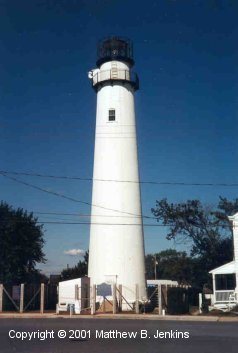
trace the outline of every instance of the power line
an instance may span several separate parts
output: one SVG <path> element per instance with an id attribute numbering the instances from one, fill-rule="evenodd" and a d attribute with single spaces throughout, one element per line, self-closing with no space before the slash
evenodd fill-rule
<path id="1" fill-rule="evenodd" d="M 38 222 L 38 218 L 34 217 L 33 221 L 37 224 L 62 224 L 89 225 L 93 224 L 94 225 L 112 225 L 119 226 L 117 225 L 132 226 L 140 225 L 143 223 L 116 223 L 98 222 L 84 221 L 86 222 L 71 220 L 72 219 L 53 218 L 52 220 L 48 217 L 47 221 L 43 220 L 39 220 Z M 156 224 L 151 223 L 149 224 L 143 224 L 143 226 L 148 227 L 172 227 L 176 225 L 173 223 L 162 224 L 154 223 Z M 20 219 L 19 220 L 17 216 L 6 216 L 8 217 L 4 217 L 4 219 L 0 219 L 0 223 L 4 223 L 7 220 L 13 220 L 20 223 L 25 221 L 24 219 Z M 228 224 L 220 223 L 219 222 L 215 224 L 211 223 L 208 223 L 209 226 L 227 228 L 231 228 L 232 226 Z M 156 216 L 152 219 L 157 220 Z M 49 214 L 44 212 L 43 214 Z"/>
<path id="2" fill-rule="evenodd" d="M 94 217 L 115 218 L 142 218 L 147 216 L 141 216 L 137 215 L 133 216 L 115 215 L 107 215 L 89 214 L 84 214 L 70 213 L 66 213 L 48 212 L 44 212 L 30 211 L 34 214 L 33 215 L 37 214 L 42 215 L 47 215 L 52 216 L 56 215 L 67 216 L 73 216 L 81 218 L 89 218 L 93 216 Z M 152 219 L 158 219 L 155 217 L 149 217 Z M 53 217 L 56 219 L 58 218 Z"/>
<path id="3" fill-rule="evenodd" d="M 141 223 L 108 223 L 88 222 L 78 222 L 52 221 L 37 221 L 34 223 L 39 224 L 49 224 L 68 225 L 91 225 L 110 226 L 141 226 Z M 170 227 L 175 225 L 173 224 L 150 224 L 146 223 L 148 224 L 143 224 L 144 227 Z M 222 225 L 216 224 L 218 225 L 214 225 L 215 228 L 215 226 L 229 228 L 231 227 L 228 225 Z M 24 220 L 15 220 L 18 222 L 24 222 Z M 5 222 L 2 220 L 0 220 L 0 223 Z"/>
<path id="4" fill-rule="evenodd" d="M 37 216 L 33 216 L 34 219 L 37 219 L 37 222 L 44 223 L 50 221 L 57 221 L 55 220 L 70 222 L 70 221 L 75 222 L 80 222 L 80 220 L 69 218 L 55 217 L 51 215 L 52 216 L 44 216 L 43 220 L 40 220 L 38 221 L 39 218 Z M 10 216 L 4 216 L 4 220 L 13 220 L 18 222 L 19 221 L 26 221 L 23 219 L 24 220 L 19 219 L 21 220 L 16 219 L 18 218 L 17 214 L 16 216 L 12 215 L 14 216 L 8 215 Z M 104 216 L 103 215 L 99 216 L 96 217 L 99 217 L 108 218 L 108 216 Z M 138 219 L 142 219 L 138 217 L 133 217 L 131 218 Z M 117 216 L 116 218 L 120 217 L 121 219 L 121 216 Z M 92 216 L 88 216 L 89 219 Z M 0 219 L 0 222 L 3 221 L 3 220 Z M 82 218 L 87 218 L 83 216 Z M 113 216 L 110 218 L 114 218 Z M 122 218 L 126 218 L 128 217 L 124 217 Z M 46 219 L 48 220 L 45 221 L 45 219 Z M 33 214 L 35 213 L 33 212 L 32 212 Z M 156 218 L 153 219 L 156 220 Z M 86 222 L 88 222 L 87 220 Z"/>
<path id="5" fill-rule="evenodd" d="M 79 225 L 92 225 L 109 226 L 141 226 L 142 224 L 140 223 L 106 223 L 88 222 L 59 222 L 49 221 L 45 222 L 41 221 L 43 222 L 38 222 L 36 223 L 49 224 L 54 224 Z M 157 224 L 144 224 L 142 225 L 146 227 L 167 227 L 167 225 Z"/>
<path id="6" fill-rule="evenodd" d="M 82 178 L 76 177 L 62 176 L 48 175 L 36 173 L 21 172 L 9 171 L 0 170 L 0 174 L 4 174 L 7 175 L 9 174 L 16 175 L 31 176 L 45 178 L 61 179 L 78 180 L 87 181 L 91 181 L 94 179 L 90 178 Z"/>
<path id="7" fill-rule="evenodd" d="M 93 217 L 91 216 L 98 217 L 115 218 L 119 218 L 117 217 L 124 218 L 141 218 L 141 216 L 137 215 L 133 216 L 115 215 L 107 215 L 89 214 L 85 214 L 69 213 L 65 213 L 49 212 L 45 212 L 31 211 L 35 214 L 48 215 L 57 215 L 68 216 L 83 217 L 81 218 L 88 217 Z M 156 219 L 155 217 L 152 218 Z M 143 215 L 142 217 L 144 217 Z"/>
<path id="8" fill-rule="evenodd" d="M 4 177 L 11 180 L 23 185 L 30 187 L 42 192 L 54 195 L 55 196 L 59 197 L 75 202 L 83 204 L 90 206 L 96 207 L 101 209 L 108 210 L 119 213 L 126 214 L 139 217 L 142 217 L 142 215 L 138 215 L 128 212 L 118 210 L 109 208 L 102 206 L 93 204 L 89 202 L 79 200 L 65 195 L 60 193 L 48 190 L 45 189 L 29 183 L 23 181 L 5 174 L 3 174 L 5 173 L 0 171 L 0 174 Z M 151 218 L 153 217 L 147 216 L 143 216 L 143 218 Z"/>
<path id="9" fill-rule="evenodd" d="M 61 179 L 71 180 L 90 181 L 110 182 L 121 183 L 128 183 L 143 184 L 160 185 L 181 186 L 211 186 L 218 187 L 216 186 L 229 187 L 238 187 L 238 183 L 197 183 L 179 182 L 157 181 L 144 181 L 122 180 L 105 179 L 89 178 L 76 177 L 66 176 L 60 176 L 44 174 L 36 173 L 22 172 L 10 171 L 0 170 L 0 174 L 11 175 L 20 175 L 38 177 L 44 178 Z"/>

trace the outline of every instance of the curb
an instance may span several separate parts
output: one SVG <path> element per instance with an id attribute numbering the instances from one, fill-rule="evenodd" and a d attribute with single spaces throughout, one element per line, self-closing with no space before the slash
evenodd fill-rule
<path id="1" fill-rule="evenodd" d="M 8 314 L 0 314 L 0 320 L 3 319 L 72 319 L 76 319 L 80 320 L 87 319 L 95 320 L 99 319 L 124 320 L 137 320 L 172 321 L 187 321 L 206 322 L 204 321 L 211 322 L 238 322 L 238 317 L 223 317 L 213 316 L 209 317 L 205 316 L 170 316 L 142 315 L 144 314 L 138 315 L 128 315 L 114 314 L 116 315 L 108 314 L 86 315 L 74 315 L 72 316 L 68 315 L 46 314 L 14 314 L 10 313 Z"/>

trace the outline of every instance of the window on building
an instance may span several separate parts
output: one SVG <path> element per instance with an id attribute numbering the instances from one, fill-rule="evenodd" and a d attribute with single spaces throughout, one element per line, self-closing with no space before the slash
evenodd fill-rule
<path id="1" fill-rule="evenodd" d="M 234 290 L 235 288 L 235 274 L 219 274 L 215 276 L 216 284 L 216 290 Z"/>
<path id="2" fill-rule="evenodd" d="M 115 109 L 109 109 L 109 121 L 115 121 Z"/>

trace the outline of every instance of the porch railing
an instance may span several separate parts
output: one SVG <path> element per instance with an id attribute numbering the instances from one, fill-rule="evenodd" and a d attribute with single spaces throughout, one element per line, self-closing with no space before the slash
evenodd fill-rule
<path id="1" fill-rule="evenodd" d="M 217 303 L 219 302 L 223 303 L 225 302 L 229 303 L 233 302 L 237 302 L 236 294 L 235 294 L 234 290 L 217 290 L 219 291 L 215 291 L 215 302 Z"/>

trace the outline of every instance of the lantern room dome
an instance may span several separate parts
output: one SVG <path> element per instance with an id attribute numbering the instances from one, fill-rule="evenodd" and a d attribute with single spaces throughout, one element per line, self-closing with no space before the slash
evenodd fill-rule
<path id="1" fill-rule="evenodd" d="M 125 62 L 132 66 L 134 65 L 133 54 L 133 45 L 131 41 L 129 39 L 121 37 L 111 36 L 113 37 L 108 37 L 100 41 L 99 41 L 97 49 L 97 61 L 96 63 L 99 68 L 103 63 L 110 61 L 116 60 Z"/>

